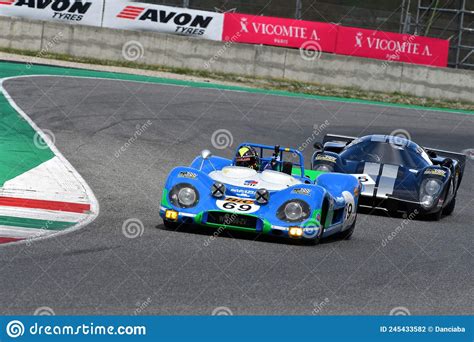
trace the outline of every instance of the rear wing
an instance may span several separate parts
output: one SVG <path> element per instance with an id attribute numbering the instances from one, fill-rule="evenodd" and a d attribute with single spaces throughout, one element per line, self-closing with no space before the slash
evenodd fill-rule
<path id="1" fill-rule="evenodd" d="M 356 139 L 358 138 L 356 137 L 348 136 L 332 134 L 326 134 L 323 139 L 323 145 L 328 142 L 345 143 L 346 145 Z"/>
<path id="2" fill-rule="evenodd" d="M 425 147 L 424 148 L 427 153 L 428 152 L 432 152 L 436 153 L 437 156 L 444 158 L 450 158 L 454 160 L 458 161 L 461 171 L 462 175 L 464 172 L 467 158 L 465 154 L 453 152 L 442 150 Z"/>

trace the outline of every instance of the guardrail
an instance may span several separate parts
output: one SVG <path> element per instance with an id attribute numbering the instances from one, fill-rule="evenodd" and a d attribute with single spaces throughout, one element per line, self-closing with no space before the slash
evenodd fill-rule
<path id="1" fill-rule="evenodd" d="M 0 15 L 25 18 L 130 30 L 149 31 L 197 37 L 210 40 L 269 45 L 297 48 L 317 53 L 326 52 L 338 54 L 441 67 L 446 67 L 448 61 L 449 41 L 426 37 L 348 27 L 333 24 L 235 13 L 220 13 L 149 4 L 124 0 L 52 0 L 48 1 L 28 0 L 2 0 L 0 4 Z"/>

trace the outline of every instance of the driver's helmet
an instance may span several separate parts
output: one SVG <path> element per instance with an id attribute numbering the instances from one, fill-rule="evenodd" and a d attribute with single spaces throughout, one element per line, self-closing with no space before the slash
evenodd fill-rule
<path id="1" fill-rule="evenodd" d="M 253 147 L 249 146 L 244 146 L 238 149 L 236 156 L 235 162 L 235 166 L 246 167 L 256 170 L 260 170 L 260 159 L 258 153 Z"/>

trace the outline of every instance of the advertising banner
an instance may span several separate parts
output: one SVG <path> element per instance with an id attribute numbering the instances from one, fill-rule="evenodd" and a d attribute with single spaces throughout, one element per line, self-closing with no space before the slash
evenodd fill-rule
<path id="1" fill-rule="evenodd" d="M 35 20 L 56 21 L 73 24 L 78 24 L 96 26 L 101 26 L 102 14 L 104 0 L 0 0 L 0 15 L 5 16 L 26 18 Z"/>
<path id="2" fill-rule="evenodd" d="M 337 54 L 403 62 L 433 66 L 446 67 L 448 61 L 449 41 L 440 39 L 381 31 L 377 31 L 357 28 L 340 26 L 339 30 L 336 49 Z"/>
<path id="3" fill-rule="evenodd" d="M 268 45 L 309 49 L 334 53 L 338 29 L 338 25 L 325 23 L 304 21 L 292 19 L 249 15 L 234 13 L 225 13 L 224 21 L 223 40 L 236 42 Z"/>
<path id="4" fill-rule="evenodd" d="M 224 14 L 220 13 L 194 10 L 183 8 L 155 5 L 136 2 L 117 0 L 112 1 L 106 1 L 103 24 L 104 27 L 123 29 L 153 31 L 174 34 L 198 37 L 213 40 L 221 40 Z"/>

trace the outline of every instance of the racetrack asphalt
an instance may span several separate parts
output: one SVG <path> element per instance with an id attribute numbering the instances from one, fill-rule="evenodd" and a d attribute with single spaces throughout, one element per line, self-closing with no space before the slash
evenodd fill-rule
<path id="1" fill-rule="evenodd" d="M 157 213 L 164 181 L 172 167 L 189 164 L 205 147 L 217 155 L 231 157 L 237 144 L 244 141 L 300 147 L 326 119 L 328 124 L 317 137 L 319 141 L 326 132 L 358 136 L 375 133 L 387 134 L 397 129 L 406 129 L 414 140 L 425 146 L 455 151 L 474 147 L 474 116 L 443 112 L 299 98 L 210 89 L 109 80 L 51 77 L 32 77 L 8 80 L 4 86 L 16 103 L 40 128 L 53 132 L 57 147 L 90 185 L 100 203 L 100 215 L 92 224 L 78 231 L 30 244 L 4 246 L 0 248 L 0 314 L 32 314 L 38 307 L 49 307 L 58 315 L 83 314 L 211 314 L 217 307 L 237 315 L 250 314 L 274 315 L 279 314 L 321 315 L 342 314 L 389 314 L 393 308 L 419 315 L 472 314 L 474 302 L 473 282 L 474 161 L 468 161 L 454 214 L 437 222 L 424 221 L 359 214 L 354 237 L 348 241 L 329 240 L 317 246 L 303 246 L 231 233 L 212 239 L 213 231 L 202 228 L 174 231 L 165 229 Z M 232 133 L 233 146 L 222 150 L 216 149 L 211 142 L 213 133 L 222 128 Z M 131 239 L 123 233 L 123 223 L 132 218 L 139 219 L 144 227 L 142 235 Z M 309 146 L 304 152 L 308 163 L 313 149 Z M 382 243 L 390 234 L 394 238 Z"/>

